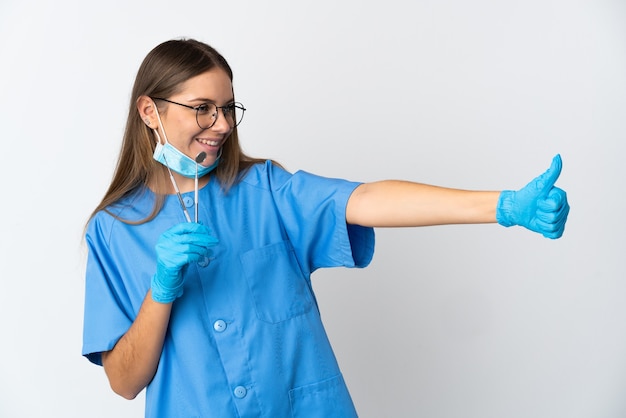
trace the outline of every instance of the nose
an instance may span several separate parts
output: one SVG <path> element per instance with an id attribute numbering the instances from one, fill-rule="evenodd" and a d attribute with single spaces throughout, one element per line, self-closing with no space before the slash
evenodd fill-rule
<path id="1" fill-rule="evenodd" d="M 234 128 L 228 121 L 228 119 L 225 114 L 223 108 L 218 108 L 217 112 L 217 119 L 213 125 L 210 129 L 217 132 L 224 133 L 228 132 Z"/>

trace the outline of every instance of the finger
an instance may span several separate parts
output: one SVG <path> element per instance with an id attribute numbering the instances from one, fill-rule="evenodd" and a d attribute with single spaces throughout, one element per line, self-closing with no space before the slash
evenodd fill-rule
<path id="1" fill-rule="evenodd" d="M 219 240 L 215 237 L 211 235 L 205 234 L 191 234 L 186 236 L 188 239 L 184 242 L 191 244 L 199 246 L 206 248 L 212 247 L 218 244 Z"/>
<path id="2" fill-rule="evenodd" d="M 537 205 L 538 210 L 549 212 L 555 212 L 561 210 L 564 206 L 568 206 L 567 200 L 567 196 L 565 191 L 557 187 L 553 187 L 548 193 L 545 199 L 538 200 Z"/>
<path id="3" fill-rule="evenodd" d="M 209 235 L 205 235 L 206 243 L 207 246 L 210 247 L 217 245 L 219 242 L 218 238 L 212 235 L 208 234 Z"/>
<path id="4" fill-rule="evenodd" d="M 544 237 L 552 239 L 556 239 L 561 237 L 563 233 L 564 229 L 564 223 L 561 222 L 557 223 L 549 222 L 545 222 L 541 219 L 537 218 L 534 221 L 534 230 L 541 233 Z"/>
<path id="5" fill-rule="evenodd" d="M 533 181 L 535 185 L 536 189 L 540 195 L 547 195 L 554 185 L 559 177 L 562 169 L 562 162 L 561 158 L 558 153 L 553 159 L 550 168 L 545 172 L 539 176 Z"/>
<path id="6" fill-rule="evenodd" d="M 564 205 L 561 209 L 556 216 L 557 220 L 555 223 L 559 228 L 564 229 L 569 213 L 570 209 L 569 205 Z"/>
<path id="7" fill-rule="evenodd" d="M 569 211 L 569 206 L 566 200 L 564 201 L 559 201 L 548 199 L 550 200 L 541 200 L 537 206 L 536 214 L 537 218 L 547 222 L 551 222 L 553 223 L 560 222 L 561 218 L 566 218 Z"/>
<path id="8" fill-rule="evenodd" d="M 172 265 L 180 267 L 191 262 L 197 261 L 201 258 L 210 254 L 211 250 L 207 247 L 193 244 L 182 244 L 177 246 L 174 253 L 165 254 L 162 259 Z"/>
<path id="9" fill-rule="evenodd" d="M 220 242 L 217 238 L 205 231 L 195 232 L 196 231 L 192 232 L 177 234 L 164 234 L 163 239 L 170 242 L 179 244 L 196 243 L 200 245 L 211 246 L 215 245 Z"/>
<path id="10" fill-rule="evenodd" d="M 171 235 L 181 235 L 197 233 L 201 233 L 210 234 L 209 229 L 205 225 L 197 223 L 184 222 L 173 226 L 164 233 Z"/>
<path id="11" fill-rule="evenodd" d="M 569 205 L 565 205 L 560 208 L 558 212 L 547 212 L 537 211 L 534 221 L 534 227 L 544 235 L 549 238 L 558 238 L 562 236 L 569 212 Z"/>
<path id="12" fill-rule="evenodd" d="M 212 251 L 205 247 L 195 246 L 191 246 L 185 251 L 185 256 L 187 263 L 195 262 L 200 260 L 202 258 L 211 255 Z"/>

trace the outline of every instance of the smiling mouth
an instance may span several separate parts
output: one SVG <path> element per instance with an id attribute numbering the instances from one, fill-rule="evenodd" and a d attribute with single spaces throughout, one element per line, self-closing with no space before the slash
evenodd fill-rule
<path id="1" fill-rule="evenodd" d="M 204 139 L 196 138 L 197 141 L 205 145 L 214 146 L 218 146 L 220 145 L 220 141 L 208 140 Z"/>

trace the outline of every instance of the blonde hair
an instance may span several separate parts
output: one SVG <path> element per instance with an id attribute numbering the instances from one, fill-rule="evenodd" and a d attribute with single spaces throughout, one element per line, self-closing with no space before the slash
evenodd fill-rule
<path id="1" fill-rule="evenodd" d="M 225 71 L 232 83 L 233 73 L 225 58 L 209 45 L 193 39 L 169 40 L 157 46 L 146 56 L 137 73 L 131 96 L 128 117 L 120 153 L 111 183 L 101 202 L 91 214 L 90 219 L 98 212 L 107 208 L 144 186 L 152 185 L 156 191 L 165 191 L 168 178 L 167 169 L 152 158 L 156 144 L 151 131 L 142 120 L 136 105 L 139 96 L 158 97 L 168 97 L 176 93 L 187 80 L 215 68 L 219 68 Z M 224 190 L 228 191 L 232 185 L 236 183 L 243 173 L 254 164 L 265 160 L 249 157 L 241 150 L 236 126 L 223 146 L 220 162 L 214 173 Z M 139 224 L 147 222 L 157 216 L 163 206 L 165 195 L 157 192 L 152 212 L 146 218 L 139 221 L 119 220 L 131 224 Z"/>

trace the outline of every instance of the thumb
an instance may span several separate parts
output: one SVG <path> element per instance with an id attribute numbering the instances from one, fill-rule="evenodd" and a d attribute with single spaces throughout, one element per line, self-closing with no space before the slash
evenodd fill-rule
<path id="1" fill-rule="evenodd" d="M 553 187 L 560 175 L 562 168 L 562 162 L 560 154 L 557 154 L 553 159 L 550 168 L 545 172 L 541 175 L 536 178 L 533 182 L 535 186 L 538 193 L 543 196 L 547 195 L 548 193 Z"/>

